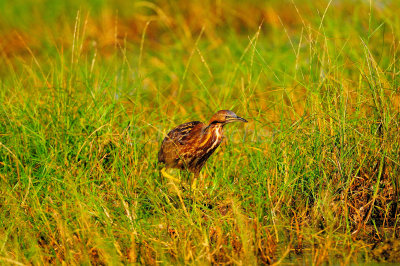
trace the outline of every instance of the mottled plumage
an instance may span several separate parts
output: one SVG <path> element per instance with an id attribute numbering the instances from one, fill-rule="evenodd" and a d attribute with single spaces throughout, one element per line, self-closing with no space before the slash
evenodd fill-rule
<path id="1" fill-rule="evenodd" d="M 207 160 L 220 144 L 223 138 L 223 127 L 228 123 L 238 121 L 247 122 L 246 120 L 237 116 L 234 112 L 227 110 L 222 110 L 214 114 L 208 124 L 196 121 L 185 123 L 178 126 L 169 132 L 162 142 L 161 148 L 158 154 L 158 161 L 165 164 L 167 168 L 174 168 L 185 169 L 198 175 L 201 169 Z"/>

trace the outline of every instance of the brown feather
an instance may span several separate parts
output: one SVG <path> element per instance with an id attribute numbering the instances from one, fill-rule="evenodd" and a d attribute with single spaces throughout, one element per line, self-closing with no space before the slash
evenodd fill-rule
<path id="1" fill-rule="evenodd" d="M 245 120 L 238 117 L 231 111 L 222 110 L 216 113 L 211 119 L 208 125 L 198 121 L 189 122 L 178 126 L 169 132 L 163 141 L 158 156 L 158 161 L 165 164 L 167 168 L 174 168 L 185 169 L 198 175 L 201 169 L 207 160 L 220 144 L 223 138 L 223 126 L 229 122 L 238 121 L 248 122 Z"/>

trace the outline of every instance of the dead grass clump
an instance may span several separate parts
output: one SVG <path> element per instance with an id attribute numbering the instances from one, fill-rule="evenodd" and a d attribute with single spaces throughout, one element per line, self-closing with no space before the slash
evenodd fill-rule
<path id="1" fill-rule="evenodd" d="M 241 207 L 238 201 L 231 199 L 218 206 L 217 210 L 223 217 L 220 223 L 212 225 L 209 229 L 208 234 L 210 246 L 209 258 L 211 263 L 222 264 L 229 264 L 241 262 L 247 264 L 257 263 L 268 264 L 275 262 L 277 254 L 277 243 L 269 227 L 256 220 L 251 218 L 246 214 L 246 210 Z"/>
<path id="2" fill-rule="evenodd" d="M 368 165 L 376 165 L 371 169 L 362 168 L 359 173 L 352 181 L 347 192 L 346 203 L 342 208 L 347 208 L 348 213 L 352 226 L 352 235 L 357 239 L 364 239 L 370 242 L 379 240 L 383 237 L 381 234 L 385 227 L 392 227 L 395 225 L 397 213 L 396 208 L 396 197 L 395 188 L 390 175 L 392 165 L 386 160 L 377 160 Z"/>
<path id="3" fill-rule="evenodd" d="M 400 261 L 400 240 L 398 239 L 389 239 L 382 242 L 376 243 L 373 247 L 370 253 L 373 258 L 377 261 L 382 262 L 394 263 Z"/>

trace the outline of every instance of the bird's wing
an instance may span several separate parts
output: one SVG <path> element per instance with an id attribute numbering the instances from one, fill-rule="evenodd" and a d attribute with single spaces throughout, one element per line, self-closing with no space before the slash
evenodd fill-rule
<path id="1" fill-rule="evenodd" d="M 170 140 L 176 144 L 185 145 L 187 141 L 189 138 L 188 137 L 193 128 L 199 124 L 203 123 L 199 121 L 192 121 L 194 122 L 190 122 L 182 124 L 178 126 L 169 132 L 166 138 Z"/>
<path id="2" fill-rule="evenodd" d="M 185 145 L 190 138 L 190 133 L 193 129 L 193 128 L 202 123 L 198 121 L 194 121 L 192 122 L 184 123 L 171 130 L 164 139 L 161 146 L 160 150 L 158 154 L 158 158 L 159 162 L 167 163 L 169 161 L 171 162 L 175 160 L 180 158 L 180 156 L 177 152 L 180 145 Z"/>

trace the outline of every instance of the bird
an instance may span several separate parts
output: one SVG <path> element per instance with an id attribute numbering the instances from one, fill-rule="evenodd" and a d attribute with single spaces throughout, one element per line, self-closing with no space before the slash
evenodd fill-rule
<path id="1" fill-rule="evenodd" d="M 165 137 L 162 142 L 161 147 L 158 153 L 158 162 L 166 164 L 162 171 L 165 177 L 172 177 L 165 173 L 165 168 L 175 168 L 188 171 L 194 174 L 195 177 L 198 177 L 202 168 L 210 156 L 211 156 L 221 143 L 223 139 L 223 129 L 226 124 L 234 122 L 248 122 L 247 120 L 236 115 L 233 111 L 227 110 L 220 110 L 213 115 L 207 124 L 197 121 L 188 122 L 180 125 L 171 130 Z"/>

